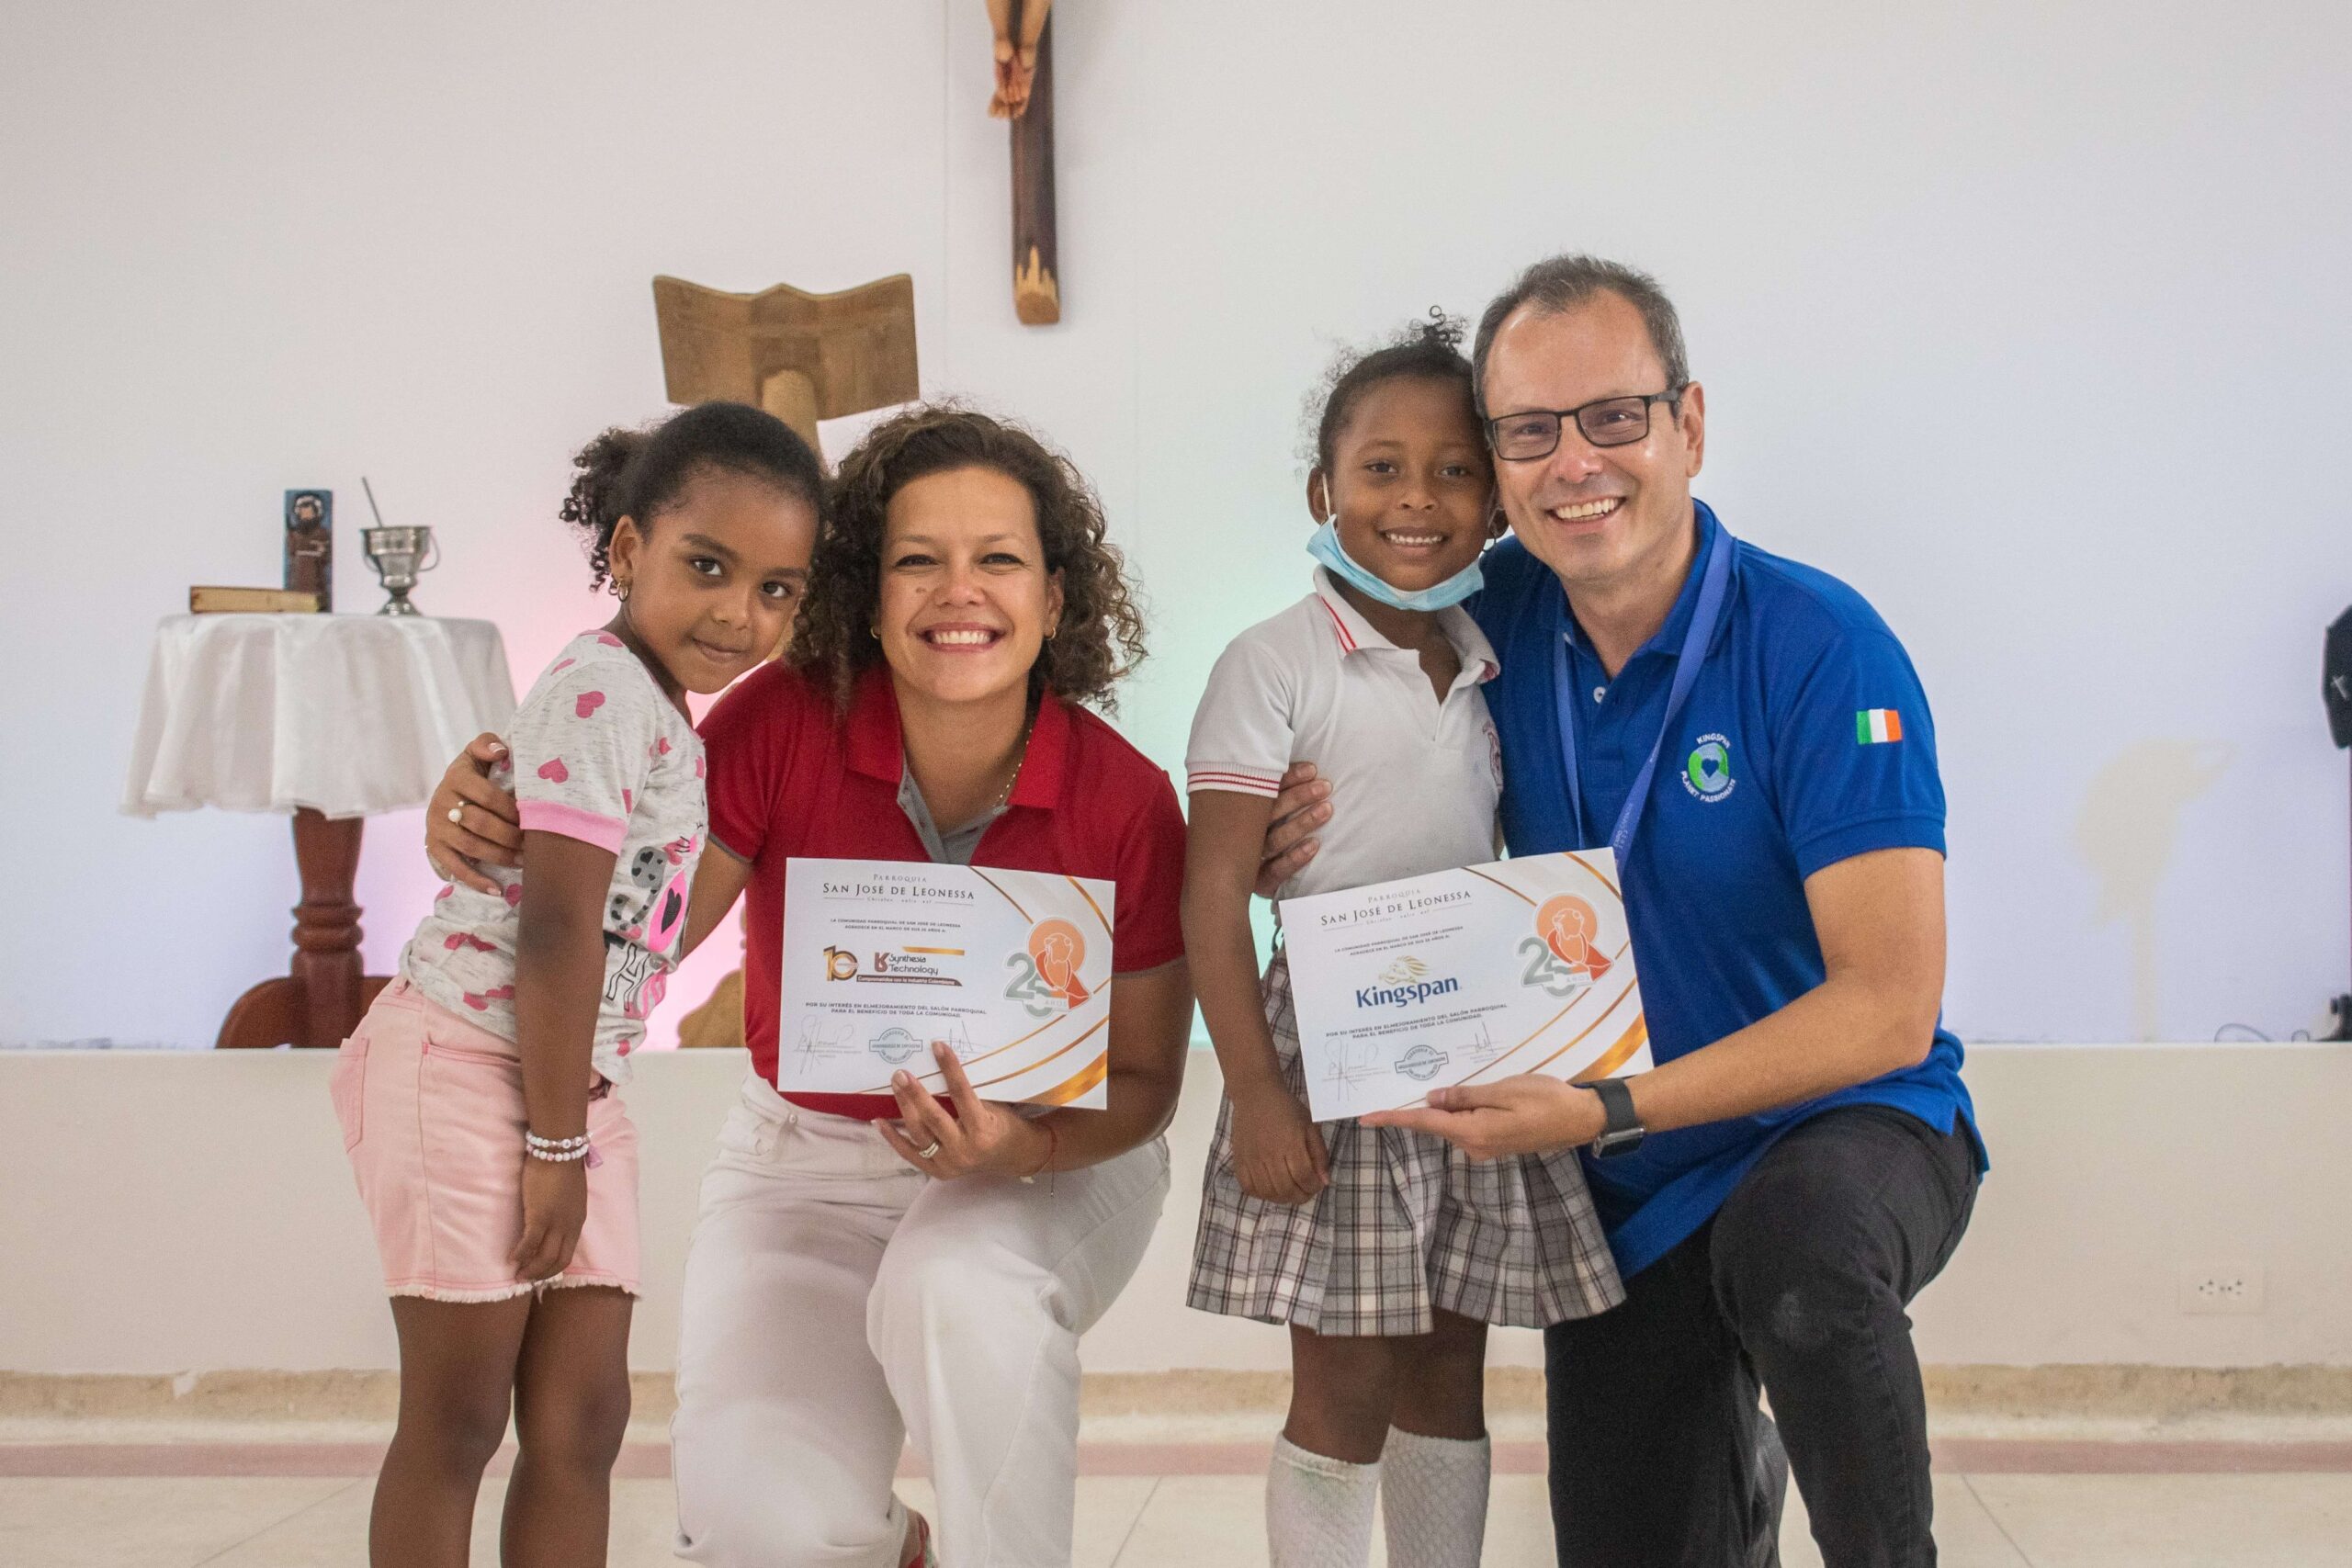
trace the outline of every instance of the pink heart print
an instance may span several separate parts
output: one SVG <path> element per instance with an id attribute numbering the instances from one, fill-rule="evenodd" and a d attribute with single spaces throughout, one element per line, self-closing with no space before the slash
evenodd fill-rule
<path id="1" fill-rule="evenodd" d="M 506 885 L 503 891 L 504 900 L 509 907 L 519 907 L 523 895 L 519 881 Z"/>
<path id="2" fill-rule="evenodd" d="M 622 791 L 622 796 L 625 811 L 633 811 L 633 795 L 630 790 L 625 787 Z"/>
<path id="3" fill-rule="evenodd" d="M 544 780 L 559 784 L 566 782 L 569 775 L 568 769 L 560 758 L 554 758 L 544 763 L 537 770 L 537 776 Z"/>
<path id="4" fill-rule="evenodd" d="M 603 645 L 616 648 L 621 648 L 627 646 L 617 637 L 608 632 L 598 632 L 595 639 Z"/>
<path id="5" fill-rule="evenodd" d="M 599 690 L 582 694 L 575 700 L 575 716 L 583 719 L 591 716 L 594 711 L 605 702 L 605 694 Z"/>
<path id="6" fill-rule="evenodd" d="M 659 755 L 666 755 L 671 751 L 672 747 L 666 737 L 660 737 L 657 741 L 657 750 Z"/>
<path id="7" fill-rule="evenodd" d="M 567 658 L 555 664 L 549 671 L 550 674 L 560 672 L 574 664 L 577 660 Z"/>

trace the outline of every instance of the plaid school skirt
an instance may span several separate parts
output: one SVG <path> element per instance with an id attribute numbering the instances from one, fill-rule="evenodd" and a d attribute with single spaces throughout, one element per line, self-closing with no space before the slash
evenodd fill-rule
<path id="1" fill-rule="evenodd" d="M 1286 1205 L 1253 1198 L 1241 1190 L 1233 1168 L 1230 1100 L 1222 1104 L 1208 1163 L 1187 1300 L 1197 1310 L 1295 1325 L 1326 1336 L 1410 1336 L 1432 1332 L 1437 1309 L 1499 1325 L 1535 1326 L 1594 1314 L 1620 1303 L 1624 1293 L 1574 1150 L 1476 1164 L 1437 1137 L 1400 1128 L 1370 1128 L 1352 1119 L 1317 1123 L 1329 1156 L 1329 1185 L 1306 1205 Z M 1304 1104 L 1306 1093 L 1286 955 L 1277 951 L 1262 983 L 1265 1013 L 1285 1082 Z"/>

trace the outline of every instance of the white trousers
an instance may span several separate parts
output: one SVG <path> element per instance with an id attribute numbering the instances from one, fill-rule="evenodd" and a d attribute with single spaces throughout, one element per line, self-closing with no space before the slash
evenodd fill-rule
<path id="1" fill-rule="evenodd" d="M 1071 1556 L 1080 1385 L 1079 1338 L 1108 1308 L 1139 1266 L 1169 1187 L 1169 1154 L 1159 1139 L 1102 1164 L 1027 1183 L 989 1176 L 935 1182 L 901 1162 L 868 1123 L 793 1108 L 758 1077 L 748 1078 L 706 1177 L 685 1276 L 672 1440 L 683 1557 L 733 1568 L 898 1568 L 905 1520 L 891 1484 L 903 1443 L 925 1459 L 939 1500 L 938 1543 L 946 1568 L 1065 1568 Z"/>

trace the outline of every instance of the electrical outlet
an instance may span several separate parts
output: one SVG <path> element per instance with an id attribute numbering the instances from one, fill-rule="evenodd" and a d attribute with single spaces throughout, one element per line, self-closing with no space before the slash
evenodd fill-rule
<path id="1" fill-rule="evenodd" d="M 2249 1263 L 2211 1263 L 2183 1267 L 2178 1277 L 2177 1307 L 2182 1314 L 2258 1314 L 2265 1309 L 2265 1281 L 2261 1267 Z"/>

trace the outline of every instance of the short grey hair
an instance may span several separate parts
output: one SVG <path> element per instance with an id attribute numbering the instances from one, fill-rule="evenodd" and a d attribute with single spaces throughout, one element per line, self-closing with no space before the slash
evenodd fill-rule
<path id="1" fill-rule="evenodd" d="M 1690 381 L 1687 355 L 1677 310 L 1653 276 L 1629 265 L 1585 254 L 1570 254 L 1547 258 L 1532 265 L 1489 304 L 1477 325 L 1472 359 L 1474 397 L 1480 417 L 1487 416 L 1483 381 L 1493 340 L 1504 321 L 1522 306 L 1532 306 L 1546 315 L 1573 310 L 1601 292 L 1616 293 L 1637 310 L 1666 374 L 1668 390 L 1677 390 Z"/>

